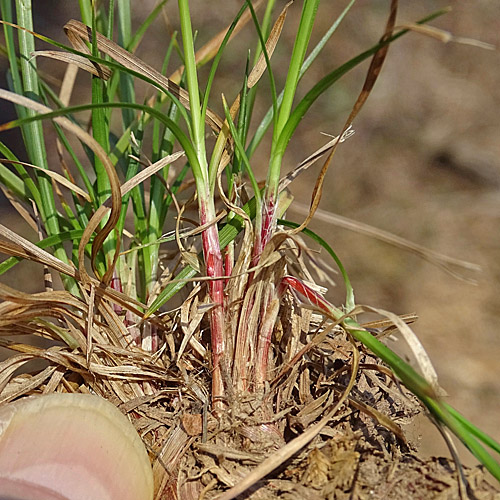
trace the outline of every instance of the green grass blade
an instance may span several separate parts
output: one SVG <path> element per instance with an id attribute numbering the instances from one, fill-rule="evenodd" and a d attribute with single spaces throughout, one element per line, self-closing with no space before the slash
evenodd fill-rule
<path id="1" fill-rule="evenodd" d="M 205 89 L 204 97 L 202 105 L 202 119 L 204 120 L 208 106 L 208 102 L 210 95 L 211 88 L 213 83 L 218 66 L 228 42 L 239 20 L 245 11 L 248 6 L 244 4 L 233 20 L 229 28 L 225 34 L 224 38 L 213 60 Z"/>
<path id="2" fill-rule="evenodd" d="M 109 123 L 106 109 L 101 106 L 92 108 L 91 118 L 92 122 L 92 135 L 104 150 L 107 153 L 109 153 Z M 94 171 L 96 176 L 97 196 L 97 201 L 100 206 L 111 194 L 108 176 L 102 163 L 96 155 L 94 158 Z M 104 81 L 96 76 L 92 76 L 92 104 L 102 104 L 107 101 L 106 94 L 106 85 Z M 93 12 L 92 21 L 92 39 L 91 48 L 93 57 L 97 57 L 99 54 L 97 43 L 97 31 L 95 14 Z"/>
<path id="3" fill-rule="evenodd" d="M 180 102 L 176 96 L 172 94 L 169 90 L 152 78 L 150 78 L 141 73 L 128 68 L 112 60 L 109 60 L 86 53 L 81 52 L 71 47 L 56 41 L 50 38 L 34 32 L 33 36 L 49 44 L 76 55 L 78 55 L 86 58 L 90 61 L 103 65 L 115 70 L 122 71 L 132 76 L 142 80 L 150 84 L 161 91 L 171 100 L 177 104 L 180 108 L 181 113 L 188 127 L 190 127 L 190 122 L 185 107 Z M 19 31 L 23 31 L 22 27 L 18 26 Z"/>
<path id="4" fill-rule="evenodd" d="M 64 131 L 57 123 L 52 123 L 57 133 L 59 140 L 70 156 L 85 186 L 85 188 L 93 203 L 95 208 L 98 206 L 96 200 L 96 194 L 93 186 L 88 176 L 87 172 L 83 166 L 78 156 L 69 142 Z M 47 107 L 50 107 L 49 102 L 49 98 L 60 107 L 64 107 L 58 97 L 47 84 L 41 82 L 40 90 L 43 101 Z M 67 119 L 68 118 L 76 124 L 78 123 L 71 114 L 66 114 Z"/>
<path id="5" fill-rule="evenodd" d="M 153 285 L 156 280 L 158 272 L 159 254 L 159 243 L 157 243 L 161 235 L 171 201 L 170 195 L 166 196 L 166 187 L 170 166 L 167 165 L 151 179 L 150 192 L 150 201 L 148 217 L 148 231 L 146 240 L 151 247 L 150 257 L 151 263 L 151 271 L 150 286 L 148 290 L 148 298 Z M 157 161 L 173 152 L 175 138 L 169 128 L 164 126 L 156 119 L 153 124 L 153 161 Z M 175 32 L 170 40 L 164 59 L 162 67 L 162 74 L 165 74 L 167 69 L 174 46 L 176 38 Z M 180 118 L 180 112 L 176 103 L 172 102 L 169 107 L 168 116 L 173 122 L 178 123 Z M 160 110 L 162 104 L 161 99 L 161 94 L 158 93 L 155 105 L 155 109 Z"/>
<path id="6" fill-rule="evenodd" d="M 91 26 L 93 13 L 92 12 L 92 7 L 93 3 L 88 1 L 89 0 L 78 0 L 79 2 L 80 10 L 82 21 L 82 22 L 88 26 Z"/>
<path id="7" fill-rule="evenodd" d="M 273 136 L 274 142 L 278 138 L 289 117 L 292 107 L 299 79 L 301 68 L 303 64 L 307 48 L 310 38 L 317 10 L 319 4 L 319 0 L 304 0 L 300 23 L 295 40 L 284 89 L 283 99 L 280 107 L 277 124 Z"/>
<path id="8" fill-rule="evenodd" d="M 299 77 L 299 81 L 310 67 L 316 58 L 317 58 L 324 48 L 326 44 L 337 29 L 354 4 L 356 0 L 351 0 L 342 12 L 333 23 L 321 39 L 311 51 L 305 60 L 300 70 Z"/>
<path id="9" fill-rule="evenodd" d="M 258 35 L 260 45 L 260 49 L 265 58 L 270 84 L 272 104 L 272 118 L 275 128 L 277 123 L 278 117 L 278 104 L 276 87 L 275 80 L 270 61 L 269 55 L 266 48 L 266 41 L 264 34 L 260 25 L 257 18 L 255 11 L 251 2 L 247 0 L 248 7 L 251 12 L 253 21 Z M 267 17 L 268 22 L 271 20 Z M 252 94 L 254 98 L 256 94 Z"/>
<path id="10" fill-rule="evenodd" d="M 242 145 L 246 144 L 249 127 L 250 127 L 251 113 L 249 109 L 250 103 L 249 91 L 247 85 L 250 68 L 250 53 L 248 53 L 244 79 L 241 92 L 240 90 L 240 108 L 238 116 L 237 134 Z M 239 151 L 235 151 L 232 168 L 227 175 L 228 193 L 230 199 L 232 194 L 233 176 L 237 175 L 241 172 L 242 166 L 242 159 Z"/>
<path id="11" fill-rule="evenodd" d="M 175 196 L 190 169 L 187 163 L 181 170 L 179 174 L 170 189 L 171 193 Z M 162 215 L 163 221 L 165 218 L 168 210 L 170 206 L 173 201 L 172 195 L 170 193 L 166 198 L 163 206 Z"/>
<path id="12" fill-rule="evenodd" d="M 317 45 L 312 51 L 304 63 L 300 77 L 302 77 L 320 52 L 328 40 L 337 28 L 356 0 L 352 0 L 333 24 Z M 273 110 L 269 109 L 257 128 L 255 133 L 247 149 L 247 156 L 251 158 L 272 122 Z M 345 70 L 341 76 L 349 71 L 358 64 L 362 62 L 372 55 L 378 50 L 379 45 L 373 47 L 359 56 L 364 56 L 351 66 L 356 57 L 352 59 L 339 68 L 333 71 L 341 70 L 343 67 Z M 418 24 L 424 24 L 448 12 L 444 9 L 436 12 L 419 21 Z M 393 41 L 398 37 L 408 32 L 404 30 L 388 41 Z M 283 96 L 283 91 L 277 99 L 280 104 Z"/>
<path id="13" fill-rule="evenodd" d="M 27 201 L 33 194 L 29 186 L 30 186 L 37 191 L 36 187 L 23 166 L 19 164 L 14 164 L 14 166 L 18 172 L 18 176 L 14 173 L 6 166 L 0 163 L 1 166 L 0 171 L 0 182 L 13 192 L 17 197 L 25 201 Z M 3 142 L 0 141 L 0 153 L 7 159 L 14 162 L 20 161 L 18 159 Z"/>
<path id="14" fill-rule="evenodd" d="M 96 193 L 85 169 L 71 145 L 68 140 L 64 132 L 60 126 L 54 123 L 55 128 L 62 145 L 66 150 L 70 156 L 73 163 L 76 167 L 80 177 L 84 184 L 86 190 L 94 206 L 97 207 Z"/>
<path id="15" fill-rule="evenodd" d="M 132 25 L 130 7 L 130 0 L 118 0 L 118 41 L 119 45 L 125 48 L 130 46 L 132 35 Z M 120 96 L 120 100 L 127 102 L 135 102 L 135 97 L 134 82 L 132 76 L 120 71 L 119 76 Z M 132 110 L 123 108 L 122 113 L 123 126 L 125 130 L 134 122 L 135 118 L 134 114 Z"/>
<path id="16" fill-rule="evenodd" d="M 159 122 L 155 121 L 153 124 L 152 151 L 152 161 L 154 162 L 171 153 L 173 149 L 173 138 L 166 127 L 161 127 Z M 161 73 L 164 75 L 166 73 L 176 39 L 176 33 L 174 33 L 170 40 L 163 62 Z M 169 109 L 168 114 L 171 119 L 177 123 L 179 119 L 179 111 L 175 103 L 171 102 Z M 158 92 L 155 103 L 155 109 L 160 110 L 162 106 L 162 94 Z"/>
<path id="17" fill-rule="evenodd" d="M 110 150 L 109 109 L 101 106 L 93 107 L 91 114 L 92 130 L 92 135 L 102 148 L 108 155 Z M 95 185 L 98 205 L 102 205 L 106 199 L 110 197 L 111 193 L 110 181 L 104 165 L 98 157 L 94 154 L 94 171 L 96 178 Z M 96 260 L 96 268 L 101 276 L 105 274 L 107 267 L 107 262 L 111 262 L 117 246 L 115 233 L 113 231 L 105 240 L 99 253 Z M 98 105 L 107 102 L 107 83 L 99 77 L 92 76 L 92 103 Z M 98 31 L 96 14 L 94 8 L 92 11 L 92 23 L 91 52 L 94 57 L 98 57 L 99 53 L 97 41 L 97 35 Z M 101 222 L 101 227 L 103 227 L 107 221 L 107 215 Z M 110 20 L 114 17 L 111 15 Z"/>
<path id="18" fill-rule="evenodd" d="M 22 89 L 20 93 L 26 95 L 35 100 L 39 100 L 38 77 L 34 59 L 30 60 L 31 54 L 35 49 L 33 36 L 27 31 L 18 30 L 22 84 Z M 44 169 L 48 168 L 42 127 L 40 122 L 28 122 L 23 127 L 25 144 L 30 162 Z M 57 232 L 58 228 L 54 215 L 55 207 L 50 181 L 46 175 L 37 174 L 42 201 L 42 206 L 38 207 L 43 219 L 51 233 Z M 33 30 L 33 24 L 31 16 L 31 2 L 22 2 L 18 0 L 16 4 L 17 21 L 28 30 Z M 26 109 L 24 113 L 28 116 L 36 115 L 34 111 Z"/>
<path id="19" fill-rule="evenodd" d="M 247 7 L 248 6 L 244 4 L 233 20 L 223 39 L 214 59 L 212 64 L 207 83 L 203 102 L 202 113 L 203 118 L 205 117 L 208 106 L 208 100 L 210 95 L 210 91 L 213 83 L 218 65 L 229 40 L 237 24 Z M 213 196 L 219 162 L 218 160 L 222 154 L 222 150 L 217 154 L 213 154 L 209 165 L 208 174 L 209 183 L 211 195 Z"/>
<path id="20" fill-rule="evenodd" d="M 193 172 L 198 186 L 202 184 L 206 187 L 208 180 L 208 174 L 206 162 L 205 140 L 204 136 L 205 130 L 204 122 L 201 109 L 197 71 L 195 57 L 194 43 L 189 9 L 188 0 L 179 0 L 178 5 L 184 51 L 183 50 L 185 64 L 186 82 L 189 95 L 189 99 L 191 112 L 191 137 L 201 169 L 199 172 Z M 201 197 L 205 196 L 204 189 L 198 189 L 198 195 Z"/>
<path id="21" fill-rule="evenodd" d="M 266 199 L 273 200 L 277 197 L 282 160 L 285 150 L 281 146 L 280 137 L 283 130 L 289 119 L 300 75 L 300 71 L 304 61 L 305 55 L 310 38 L 317 10 L 319 4 L 319 0 L 305 0 L 291 58 L 282 100 L 279 110 L 278 118 L 273 131 L 273 135 L 270 160 L 266 184 Z"/>
<path id="22" fill-rule="evenodd" d="M 485 449 L 476 439 L 474 432 L 471 432 L 471 424 L 461 415 L 454 409 L 440 401 L 428 398 L 428 400 L 424 402 L 433 415 L 456 435 L 469 450 L 499 482 L 500 480 L 500 465 Z"/>
<path id="23" fill-rule="evenodd" d="M 146 241 L 147 233 L 148 229 L 147 216 L 144 187 L 142 184 L 133 188 L 130 193 L 130 197 L 132 202 L 135 234 L 135 239 L 140 242 Z M 141 249 L 138 255 L 139 273 L 139 277 L 140 287 L 138 291 L 140 297 L 142 301 L 146 301 L 148 288 L 151 278 L 151 258 L 150 256 L 151 248 L 148 247 Z M 129 163 L 129 171 L 137 172 L 139 168 L 138 162 L 132 159 Z M 142 128 L 139 128 L 136 135 L 136 140 L 140 148 L 143 138 Z M 133 152 L 137 157 L 138 147 L 132 146 Z M 124 214 L 125 210 L 121 212 Z"/>
<path id="24" fill-rule="evenodd" d="M 63 116 L 67 114 L 74 114 L 79 112 L 86 111 L 101 107 L 104 108 L 116 108 L 127 107 L 142 111 L 161 121 L 167 126 L 184 150 L 191 164 L 192 168 L 196 169 L 200 169 L 197 159 L 196 153 L 188 137 L 182 130 L 179 125 L 156 109 L 142 104 L 122 102 L 106 102 L 104 103 L 99 103 L 76 106 L 55 110 L 49 113 L 40 114 L 22 119 L 14 120 L 0 127 L 3 130 L 8 130 L 31 122 L 54 118 L 58 116 Z"/>
<path id="25" fill-rule="evenodd" d="M 259 87 L 259 82 L 250 89 L 250 90 L 246 99 L 244 122 L 246 123 L 246 129 L 242 136 L 242 142 L 246 145 L 248 131 L 253 113 L 255 101 Z M 275 4 L 275 0 L 268 0 L 262 21 L 261 30 L 266 39 L 268 37 L 271 29 L 271 17 Z M 253 67 L 256 64 L 262 52 L 262 47 L 260 37 L 256 47 L 253 62 Z M 269 111 L 269 124 L 273 119 L 273 117 L 277 115 L 273 102 Z M 250 55 L 250 50 L 248 56 L 248 62 L 247 66 L 249 67 Z M 247 78 L 248 76 L 248 67 L 247 69 Z"/>
<path id="26" fill-rule="evenodd" d="M 186 284 L 190 280 L 198 274 L 198 271 L 189 265 L 187 265 L 177 274 L 172 283 L 167 284 L 167 285 L 149 307 L 144 316 L 145 319 L 150 316 L 179 292 Z"/>
<path id="27" fill-rule="evenodd" d="M 12 85 L 12 89 L 19 94 L 23 93 L 22 81 L 21 76 L 18 58 L 16 52 L 14 37 L 14 28 L 5 24 L 4 23 L 3 28 L 6 46 L 6 54 L 9 62 L 10 70 L 10 77 Z M 1 0 L 0 4 L 1 10 L 1 16 L 4 21 L 9 22 L 14 22 L 11 0 Z M 16 110 L 19 117 L 24 117 L 26 110 L 22 107 L 16 106 Z"/>
<path id="28" fill-rule="evenodd" d="M 35 49 L 34 36 L 29 32 L 33 30 L 33 24 L 31 6 L 31 0 L 16 0 L 17 22 L 27 30 L 18 30 L 21 71 L 23 83 L 23 93 L 32 99 L 39 100 L 39 82 L 35 60 L 30 56 Z M 59 219 L 57 214 L 51 180 L 47 175 L 37 171 L 35 175 L 40 193 L 40 203 L 37 207 L 49 235 L 57 234 L 59 230 Z M 42 124 L 36 121 L 26 124 L 23 135 L 30 162 L 44 169 L 48 169 Z M 54 255 L 65 263 L 69 261 L 63 246 L 56 246 Z M 75 294 L 79 293 L 76 283 L 72 278 L 63 277 L 68 290 Z M 31 110 L 26 110 L 27 117 L 36 113 Z"/>
<path id="29" fill-rule="evenodd" d="M 444 405 L 448 412 L 456 419 L 472 434 L 478 439 L 494 451 L 500 454 L 500 444 L 490 436 L 485 433 L 478 428 L 470 422 L 462 415 L 456 410 L 448 404 L 444 403 Z"/>
<path id="30" fill-rule="evenodd" d="M 357 322 L 350 318 L 346 318 L 342 322 L 347 331 L 357 340 L 363 344 L 387 364 L 407 388 L 420 399 L 437 420 L 449 428 L 496 478 L 500 481 L 500 466 L 475 438 L 475 433 L 470 424 L 465 424 L 465 419 L 455 411 L 450 412 L 449 407 L 442 402 L 431 385 L 407 363 L 370 333 L 362 328 Z M 321 308 L 328 309 L 333 319 L 341 320 L 344 314 L 341 310 L 321 299 Z M 496 443 L 493 449 L 499 449 Z"/>

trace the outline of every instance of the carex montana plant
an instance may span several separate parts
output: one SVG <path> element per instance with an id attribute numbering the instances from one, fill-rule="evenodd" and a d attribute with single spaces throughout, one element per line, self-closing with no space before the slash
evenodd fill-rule
<path id="1" fill-rule="evenodd" d="M 197 50 L 188 0 L 178 0 L 179 33 L 173 32 L 168 43 L 157 44 L 164 53 L 160 71 L 133 54 L 167 1 L 160 2 L 134 34 L 129 0 L 116 0 L 97 8 L 94 2 L 80 0 L 81 21 L 70 20 L 63 28 L 72 45 L 63 44 L 35 32 L 29 0 L 16 1 L 16 16 L 9 0 L 0 0 L 10 90 L 0 90 L 0 97 L 15 104 L 18 118 L 0 126 L 0 130 L 21 128 L 27 160 L 23 162 L 1 141 L 0 182 L 5 193 L 33 230 L 35 244 L 2 225 L 0 250 L 10 257 L 0 264 L 1 274 L 28 258 L 61 275 L 64 292 L 50 289 L 34 297 L 1 285 L 5 316 L 2 335 L 14 328 L 64 342 L 71 357 L 58 351 L 57 363 L 82 375 L 93 391 L 104 395 L 111 389 L 120 400 L 155 395 L 174 374 L 197 395 L 211 393 L 204 401 L 220 419 L 243 393 L 260 397 L 262 422 L 270 422 L 276 409 L 271 394 L 277 380 L 316 343 L 340 328 L 355 346 L 363 345 L 389 365 L 395 375 L 427 408 L 439 424 L 449 427 L 498 480 L 500 467 L 483 445 L 500 452 L 499 445 L 441 400 L 434 372 L 425 355 L 419 356 L 420 374 L 356 321 L 356 315 L 368 309 L 357 306 L 346 271 L 328 243 L 307 228 L 319 203 L 326 174 L 338 146 L 352 135 L 352 124 L 372 90 L 391 44 L 412 27 L 396 28 L 397 1 L 392 1 L 382 38 L 372 47 L 328 72 L 309 89 L 300 87 L 302 78 L 354 4 L 351 0 L 314 47 L 309 45 L 320 0 L 289 2 L 276 16 L 274 0 L 245 1 L 230 25 Z M 367 60 L 371 61 L 360 93 L 338 136 L 283 175 L 282 171 L 287 148 L 306 112 L 345 74 Z M 316 262 L 303 238 L 310 238 L 324 248 L 339 268 L 346 288 L 346 303 L 337 308 L 328 302 L 307 269 L 307 259 Z M 218 69 L 234 38 L 242 29 L 255 33 L 255 44 L 246 59 L 237 95 L 214 95 Z M 304 347 L 283 340 L 278 328 L 291 303 L 312 309 L 323 321 L 319 336 Z M 304 222 L 287 221 L 285 211 L 292 201 L 286 187 L 303 171 L 321 159 L 323 164 L 311 194 L 311 211 Z M 299 17 L 285 76 L 274 71 L 273 54 L 290 15 Z M 68 66 L 59 86 L 36 67 L 40 58 L 55 59 Z M 77 78 L 91 73 L 91 103 L 71 105 Z M 265 176 L 255 169 L 254 154 L 267 134 L 270 143 Z M 212 383 L 209 391 L 189 381 L 193 372 L 202 369 Z M 351 381 L 340 400 L 344 402 L 356 379 L 359 362 L 353 354 Z M 408 326 L 397 316 L 374 309 L 404 331 Z M 255 104 L 270 106 L 262 118 L 255 119 Z M 137 82 L 148 84 L 147 97 L 139 97 Z M 437 12 L 415 23 L 419 27 L 444 13 Z M 53 50 L 36 50 L 35 42 L 53 45 Z M 49 159 L 46 146 L 49 137 L 56 144 Z M 173 55 L 183 64 L 172 72 Z M 278 432 L 278 428 L 268 424 L 264 432 Z M 4 346 L 21 349 L 8 342 Z"/>

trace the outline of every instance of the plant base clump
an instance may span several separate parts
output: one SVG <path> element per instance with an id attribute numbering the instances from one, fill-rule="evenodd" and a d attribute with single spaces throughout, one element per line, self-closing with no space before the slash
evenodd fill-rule
<path id="1" fill-rule="evenodd" d="M 273 369 L 275 376 L 261 392 L 240 392 L 226 385 L 227 398 L 223 414 L 216 417 L 210 410 L 211 365 L 196 352 L 194 339 L 201 338 L 209 323 L 208 319 L 200 320 L 193 332 L 193 341 L 177 364 L 175 359 L 180 347 L 171 334 L 186 328 L 194 318 L 190 313 L 179 314 L 175 320 L 158 328 L 159 333 L 172 336 L 162 351 L 153 356 L 132 345 L 125 349 L 111 343 L 112 328 L 104 321 L 95 323 L 96 335 L 102 341 L 93 345 L 89 364 L 84 352 L 57 345 L 44 349 L 2 339 L 2 345 L 20 353 L 3 362 L 2 373 L 36 358 L 45 360 L 43 368 L 11 378 L 0 394 L 3 404 L 24 395 L 52 392 L 92 392 L 115 403 L 131 420 L 146 446 L 153 466 L 156 499 L 180 499 L 216 498 L 240 482 L 266 460 L 277 457 L 270 474 L 256 480 L 248 489 L 244 498 L 266 499 L 275 498 L 339 499 L 356 498 L 459 498 L 460 483 L 454 462 L 446 459 L 423 460 L 405 437 L 405 430 L 422 408 L 416 397 L 396 381 L 390 371 L 380 360 L 352 341 L 341 327 L 328 329 L 317 314 L 297 303 L 290 293 L 285 300 L 278 319 L 274 355 L 286 359 Z M 286 460 L 279 457 L 280 450 L 315 426 L 347 394 L 346 398 L 319 433 Z M 465 469 L 469 490 L 476 498 L 493 499 L 500 493 L 487 483 L 483 470 Z M 359 359 L 355 385 L 348 391 L 355 357 Z M 293 354 L 308 346 L 308 353 L 295 362 Z M 33 318 L 16 327 L 21 330 L 29 324 L 34 328 L 39 319 Z M 311 340 L 326 332 L 323 341 L 311 347 Z M 285 347 L 296 346 L 287 356 Z"/>

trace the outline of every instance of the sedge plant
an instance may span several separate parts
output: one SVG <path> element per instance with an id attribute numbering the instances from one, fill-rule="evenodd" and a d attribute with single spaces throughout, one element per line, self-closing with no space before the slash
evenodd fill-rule
<path id="1" fill-rule="evenodd" d="M 313 49 L 309 45 L 320 0 L 290 3 L 276 16 L 274 1 L 244 2 L 230 25 L 198 50 L 188 0 L 178 0 L 179 27 L 166 46 L 161 71 L 136 58 L 134 51 L 167 1 L 160 2 L 137 30 L 132 33 L 130 0 L 115 0 L 97 9 L 93 2 L 80 1 L 81 21 L 70 20 L 65 27 L 71 47 L 34 32 L 29 0 L 16 1 L 16 17 L 8 0 L 0 0 L 11 91 L 0 90 L 0 97 L 15 103 L 19 119 L 0 125 L 0 131 L 20 126 L 28 160 L 23 162 L 1 141 L 0 182 L 14 205 L 34 229 L 40 226 L 38 240 L 32 244 L 1 225 L 0 250 L 11 257 L 0 264 L 2 274 L 24 259 L 34 260 L 60 273 L 69 298 L 63 311 L 47 290 L 49 306 L 23 317 L 22 329 L 59 339 L 70 349 L 81 349 L 89 369 L 100 359 L 92 344 L 110 342 L 123 354 L 137 348 L 150 356 L 151 364 L 136 371 L 120 371 L 117 351 L 105 361 L 116 367 L 115 373 L 134 373 L 128 389 L 137 397 L 154 394 L 164 382 L 158 364 L 162 353 L 170 348 L 172 361 L 185 378 L 184 351 L 192 349 L 198 364 L 209 361 L 210 401 L 213 412 L 220 417 L 229 409 L 233 393 L 265 395 L 280 366 L 276 361 L 275 333 L 285 297 L 301 297 L 333 324 L 340 325 L 353 340 L 379 356 L 428 409 L 435 419 L 455 433 L 498 480 L 500 467 L 484 446 L 499 452 L 500 446 L 441 400 L 431 371 L 419 374 L 357 322 L 355 315 L 360 312 L 344 267 L 327 242 L 306 228 L 319 202 L 323 180 L 338 145 L 350 135 L 350 127 L 372 90 L 390 45 L 407 31 L 396 29 L 397 2 L 393 0 L 384 34 L 377 44 L 329 72 L 298 99 L 300 81 L 356 1 L 351 0 Z M 288 145 L 305 113 L 346 73 L 368 59 L 372 59 L 362 91 L 337 139 L 285 177 L 282 168 Z M 340 268 L 347 292 L 343 309 L 332 306 L 302 275 L 292 275 L 285 251 L 300 248 L 299 234 L 312 238 L 324 248 Z M 248 56 L 239 93 L 228 103 L 224 95 L 219 98 L 212 91 L 217 71 L 232 38 L 244 27 L 256 33 L 255 53 Z M 286 220 L 286 209 L 291 201 L 284 186 L 328 152 L 313 192 L 310 217 L 302 224 Z M 273 69 L 273 53 L 289 15 L 298 16 L 299 22 L 282 89 Z M 55 89 L 36 65 L 39 57 L 54 58 L 69 65 L 61 87 Z M 78 70 L 91 74 L 92 103 L 77 106 L 69 105 Z M 174 336 L 177 313 L 166 314 L 167 307 L 181 296 L 180 316 L 189 318 L 193 307 L 201 312 L 184 340 Z M 267 132 L 271 139 L 265 182 L 260 183 L 254 170 L 253 156 Z M 269 111 L 256 124 L 253 112 L 263 77 L 268 79 L 270 94 Z M 61 161 L 61 173 L 56 173 L 55 160 L 46 158 L 44 121 L 52 127 Z M 148 84 L 154 93 L 140 102 L 134 84 L 138 79 Z M 36 38 L 60 50 L 35 51 Z M 267 420 L 275 409 L 269 397 L 261 412 Z M 183 64 L 175 71 L 170 71 L 172 55 L 178 54 Z M 162 248 L 175 243 L 179 249 L 165 259 Z M 9 305 L 14 293 L 2 287 L 2 297 Z M 81 113 L 90 112 L 90 134 Z M 183 214 L 196 207 L 196 222 Z M 444 12 L 437 12 L 418 22 L 427 23 Z M 121 388 L 116 390 L 123 402 L 128 394 Z M 201 66 L 210 66 L 203 83 Z M 200 327 L 206 314 L 208 335 Z M 105 338 L 95 329 L 109 327 Z M 190 230 L 183 226 L 191 221 L 196 227 Z"/>

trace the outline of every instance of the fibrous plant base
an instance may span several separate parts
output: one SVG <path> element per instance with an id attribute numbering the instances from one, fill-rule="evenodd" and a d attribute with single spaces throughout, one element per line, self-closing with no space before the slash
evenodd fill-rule
<path id="1" fill-rule="evenodd" d="M 2 339 L 1 344 L 19 353 L 2 363 L 0 403 L 8 402 L 26 394 L 54 392 L 93 392 L 113 402 L 130 418 L 146 445 L 153 465 L 158 499 L 214 498 L 239 482 L 260 463 L 315 424 L 337 403 L 349 384 L 356 346 L 340 327 L 329 329 L 317 314 L 301 304 L 290 294 L 285 297 L 274 334 L 272 376 L 263 391 L 239 393 L 228 385 L 229 374 L 225 374 L 228 397 L 225 413 L 216 417 L 210 413 L 210 367 L 198 350 L 209 322 L 201 312 L 205 301 L 203 289 L 195 288 L 200 292 L 192 296 L 182 311 L 156 327 L 166 340 L 164 348 L 153 356 L 132 345 L 125 346 L 115 330 L 121 318 L 102 301 L 97 306 L 98 313 L 92 326 L 93 344 L 89 354 L 87 339 L 77 336 L 82 346 L 72 350 L 59 344 L 45 349 Z M 422 409 L 416 398 L 396 382 L 390 372 L 376 357 L 361 349 L 356 382 L 345 401 L 319 434 L 288 460 L 276 463 L 273 472 L 246 491 L 250 498 L 260 499 L 273 498 L 337 499 L 358 498 L 459 498 L 459 483 L 454 462 L 446 459 L 421 460 L 404 436 L 404 429 Z M 64 321 L 68 332 L 78 335 L 74 323 L 81 321 L 74 312 L 75 302 L 60 306 L 59 330 L 33 316 L 41 309 L 26 308 L 24 318 L 19 309 L 21 305 L 6 301 L 2 305 L 5 330 L 11 317 L 20 333 L 36 332 L 54 340 Z M 481 469 L 466 470 L 472 498 L 498 498 L 498 493 L 487 483 Z M 33 359 L 45 359 L 44 366 L 37 371 L 12 377 L 13 370 Z M 190 336 L 182 358 L 178 359 L 180 339 L 186 331 Z M 295 354 L 310 345 L 306 354 L 296 361 Z M 314 345 L 310 343 L 326 332 L 323 341 Z M 38 294 L 38 306 L 43 309 L 43 294 Z M 48 301 L 54 292 L 45 292 Z M 66 292 L 59 292 L 60 302 Z"/>

